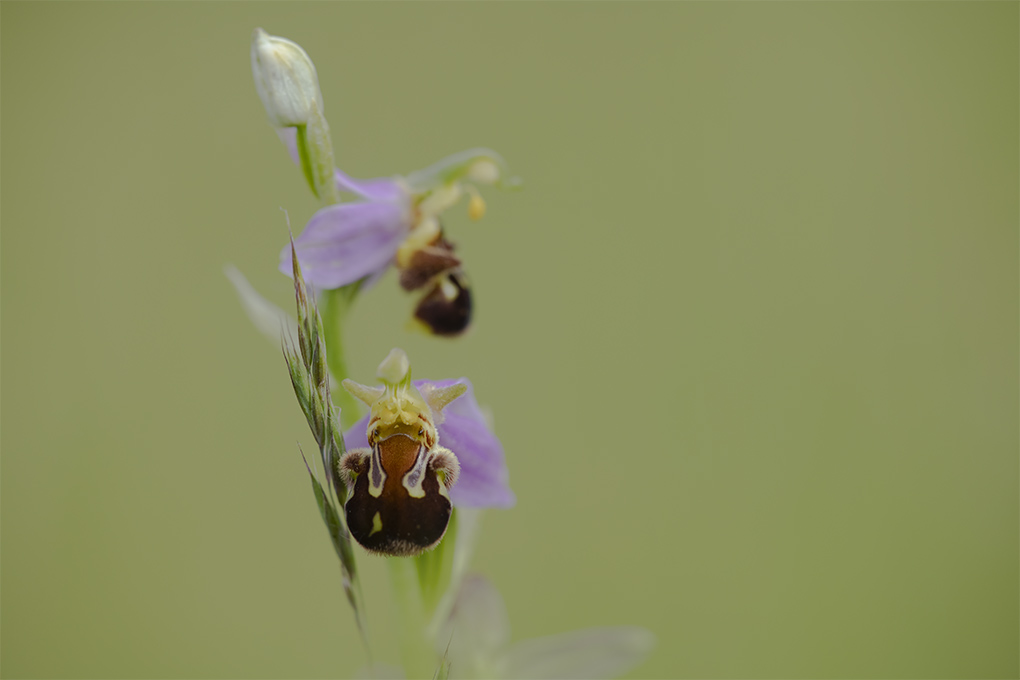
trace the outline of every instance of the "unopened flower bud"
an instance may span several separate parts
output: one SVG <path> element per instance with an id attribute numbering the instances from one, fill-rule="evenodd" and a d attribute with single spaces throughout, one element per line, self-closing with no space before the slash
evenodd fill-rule
<path id="1" fill-rule="evenodd" d="M 315 67 L 306 52 L 297 44 L 284 38 L 269 35 L 262 28 L 256 28 L 253 34 L 251 49 L 251 59 L 255 86 L 273 126 L 279 128 L 307 125 L 315 113 L 321 109 L 321 97 Z"/>

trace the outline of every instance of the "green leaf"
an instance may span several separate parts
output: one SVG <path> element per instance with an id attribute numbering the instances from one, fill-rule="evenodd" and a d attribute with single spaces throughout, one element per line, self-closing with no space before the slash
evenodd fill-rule
<path id="1" fill-rule="evenodd" d="M 355 560 L 349 534 L 332 502 L 326 495 L 322 486 L 313 473 L 305 460 L 305 464 L 310 477 L 316 502 L 331 539 L 335 551 L 345 572 L 352 581 L 355 576 L 356 572 Z"/>
<path id="2" fill-rule="evenodd" d="M 357 579 L 357 574 L 353 549 L 348 531 L 342 522 L 336 509 L 325 493 L 322 486 L 310 468 L 302 451 L 300 452 L 310 478 L 316 503 L 328 532 L 335 551 L 340 561 L 342 577 L 342 585 L 348 601 L 353 610 L 360 635 L 370 656 L 371 656 L 367 632 L 363 619 L 362 608 L 359 603 L 362 599 L 360 583 Z"/>
<path id="3" fill-rule="evenodd" d="M 312 403 L 306 371 L 300 359 L 292 347 L 285 340 L 284 353 L 287 363 L 289 373 L 296 397 L 303 412 L 310 423 L 313 419 Z"/>

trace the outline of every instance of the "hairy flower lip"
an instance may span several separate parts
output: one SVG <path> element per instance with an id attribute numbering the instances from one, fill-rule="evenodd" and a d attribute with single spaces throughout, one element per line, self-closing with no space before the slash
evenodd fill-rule
<path id="1" fill-rule="evenodd" d="M 515 495 L 509 486 L 504 450 L 497 437 L 492 433 L 474 396 L 471 382 L 465 378 L 439 381 L 416 380 L 411 383 L 421 392 L 462 383 L 467 385 L 467 391 L 443 409 L 444 420 L 437 425 L 439 444 L 453 452 L 460 462 L 460 474 L 457 482 L 449 492 L 454 507 L 471 508 L 510 508 L 516 503 Z M 368 447 L 367 427 L 370 416 L 366 415 L 345 432 L 345 440 L 349 449 Z"/>

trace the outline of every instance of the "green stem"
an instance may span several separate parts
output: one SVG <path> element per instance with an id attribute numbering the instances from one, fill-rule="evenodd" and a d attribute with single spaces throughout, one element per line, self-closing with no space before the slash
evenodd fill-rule
<path id="1" fill-rule="evenodd" d="M 453 558 L 457 537 L 457 511 L 454 507 L 446 534 L 436 547 L 414 558 L 423 602 L 426 615 L 431 618 L 435 612 L 441 596 L 450 584 L 450 580 Z"/>
<path id="2" fill-rule="evenodd" d="M 339 382 L 349 377 L 343 346 L 343 330 L 344 322 L 360 287 L 360 283 L 355 283 L 338 289 L 322 291 L 320 299 L 320 312 L 323 322 L 328 367 L 334 378 Z M 345 390 L 341 388 L 333 393 L 335 401 L 341 410 L 340 417 L 342 428 L 347 429 L 360 418 L 360 402 Z"/>
<path id="3" fill-rule="evenodd" d="M 390 557 L 387 561 L 391 582 L 399 612 L 399 617 L 401 628 L 401 661 L 407 678 L 430 678 L 434 677 L 438 663 L 437 657 L 433 652 L 426 637 L 427 623 L 418 577 L 414 561 L 408 558 Z"/>

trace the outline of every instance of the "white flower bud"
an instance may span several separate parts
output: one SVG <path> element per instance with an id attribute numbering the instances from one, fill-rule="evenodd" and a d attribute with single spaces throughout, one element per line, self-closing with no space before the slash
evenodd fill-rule
<path id="1" fill-rule="evenodd" d="M 256 89 L 262 101 L 272 125 L 278 128 L 307 125 L 316 112 L 321 110 L 321 97 L 315 67 L 306 52 L 297 44 L 284 38 L 269 35 L 260 27 L 253 32 L 251 51 L 251 62 Z"/>

